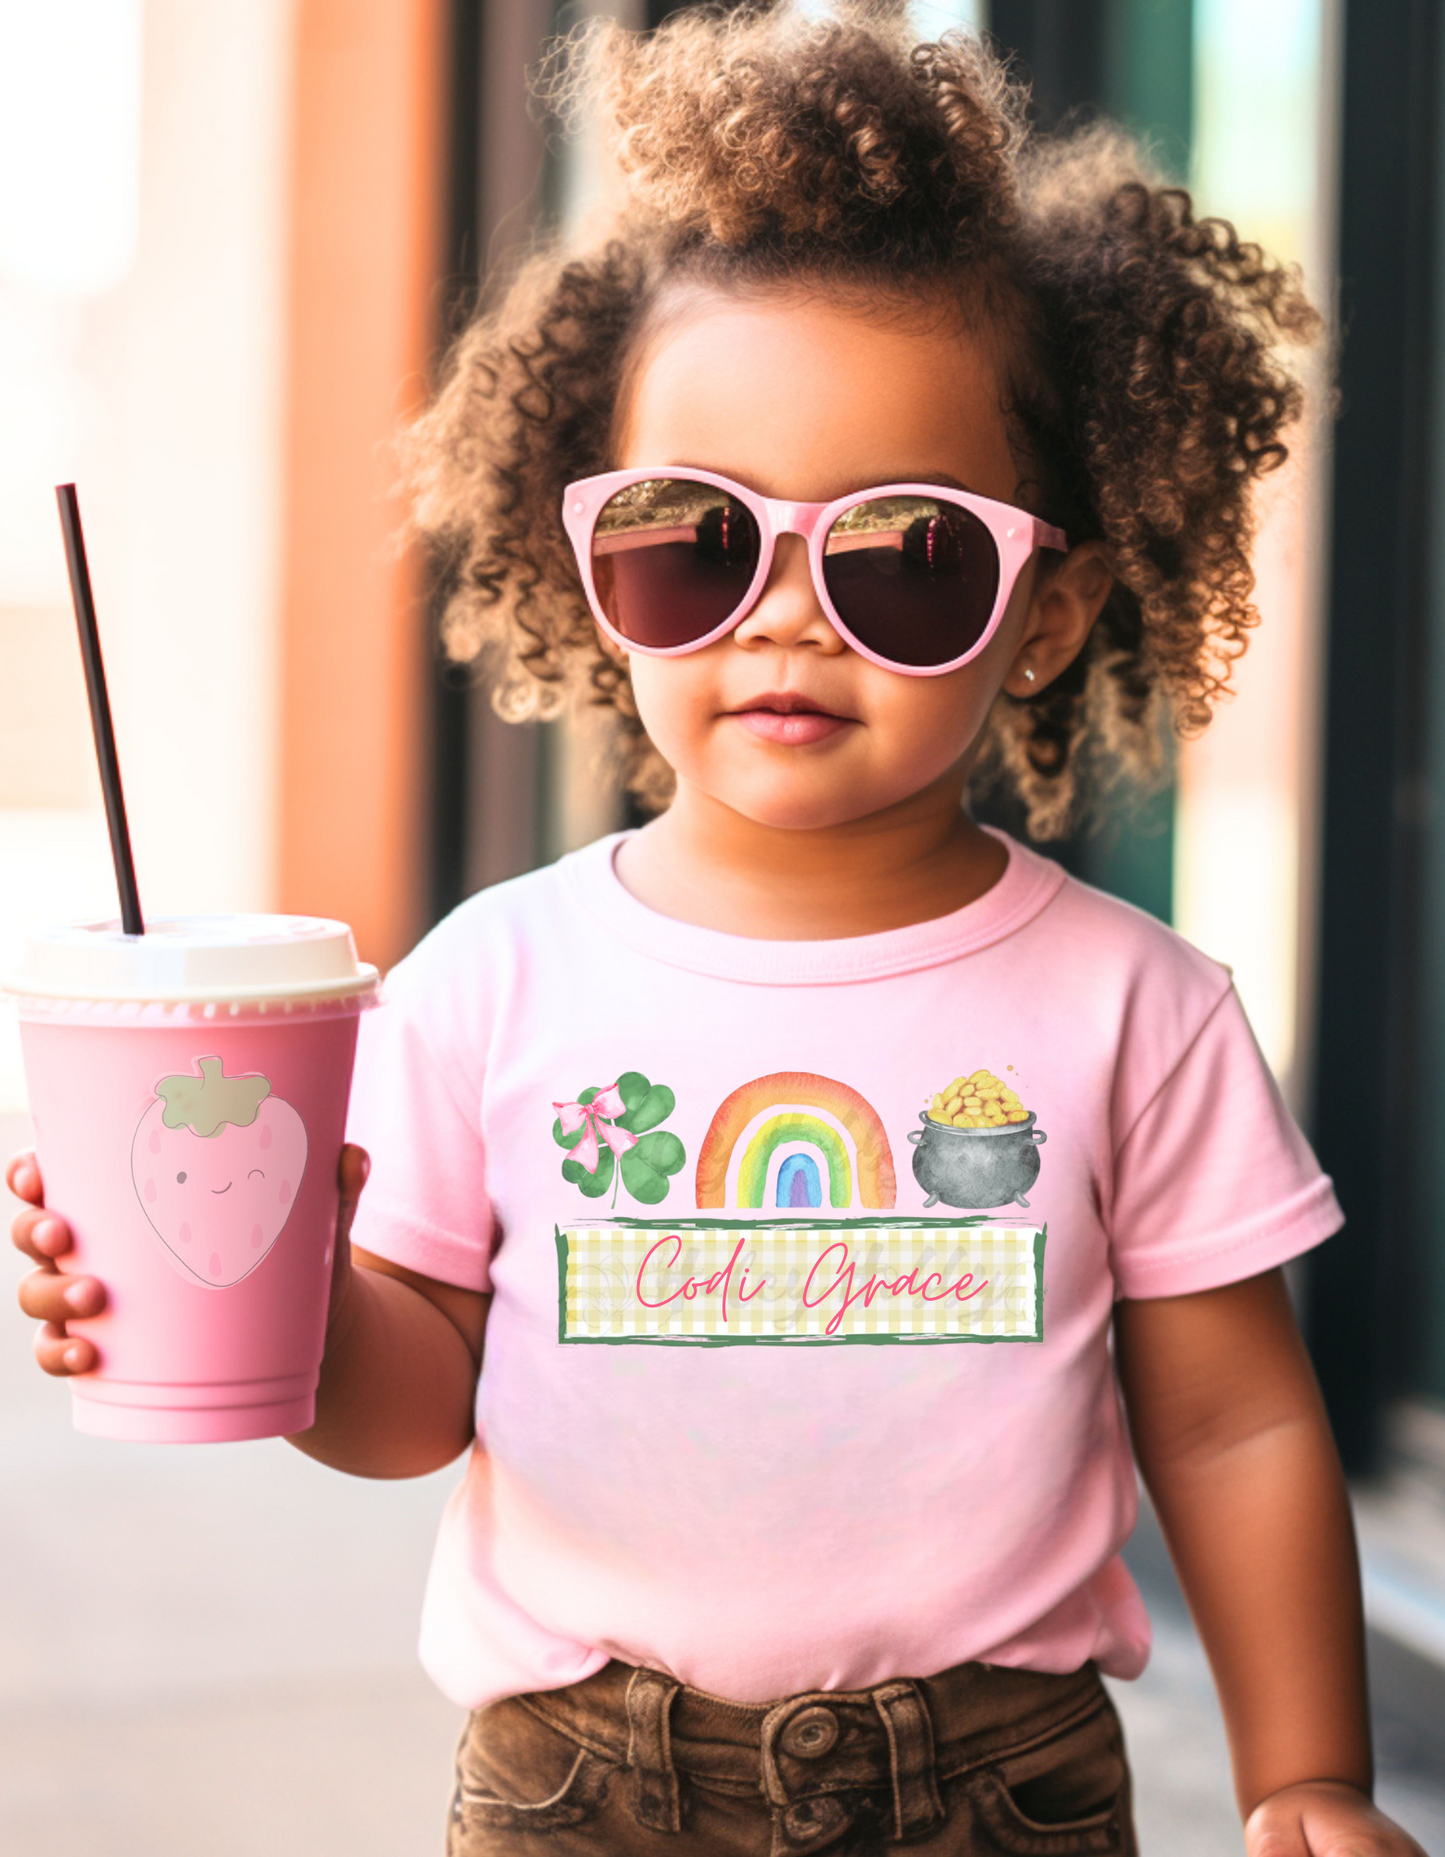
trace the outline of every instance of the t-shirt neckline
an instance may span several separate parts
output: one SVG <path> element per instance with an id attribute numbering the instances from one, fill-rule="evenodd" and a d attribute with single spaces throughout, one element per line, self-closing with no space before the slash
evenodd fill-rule
<path id="1" fill-rule="evenodd" d="M 900 928 L 854 937 L 809 941 L 753 939 L 688 923 L 652 910 L 629 892 L 615 871 L 615 853 L 630 834 L 619 831 L 566 857 L 561 863 L 574 900 L 590 919 L 642 954 L 672 966 L 715 977 L 764 985 L 819 985 L 857 983 L 932 967 L 978 952 L 1020 930 L 1046 907 L 1065 881 L 1064 869 L 1000 832 L 994 832 L 1009 854 L 1002 877 L 981 897 L 943 916 Z"/>

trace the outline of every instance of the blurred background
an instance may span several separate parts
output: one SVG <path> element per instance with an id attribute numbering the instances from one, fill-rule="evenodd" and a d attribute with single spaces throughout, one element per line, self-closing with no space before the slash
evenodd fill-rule
<path id="1" fill-rule="evenodd" d="M 52 488 L 79 481 L 146 908 L 297 910 L 350 920 L 364 955 L 387 966 L 462 897 L 627 822 L 595 720 L 512 727 L 492 715 L 485 682 L 440 663 L 425 567 L 400 546 L 390 443 L 474 300 L 480 275 L 536 229 L 586 218 L 596 159 L 528 110 L 523 75 L 549 35 L 597 11 L 649 28 L 675 7 L 625 0 L 0 0 L 0 972 L 32 924 L 115 912 Z M 1232 967 L 1267 1056 L 1338 1186 L 1350 1223 L 1295 1284 L 1357 1500 L 1385 1798 L 1431 1848 L 1445 1851 L 1445 659 L 1445 192 L 1440 183 L 1445 17 L 1427 0 L 920 0 L 906 9 L 923 37 L 955 25 L 990 31 L 1032 79 L 1041 123 L 1104 110 L 1130 124 L 1198 201 L 1301 267 L 1338 343 L 1336 421 L 1320 359 L 1313 416 L 1264 500 L 1256 563 L 1263 623 L 1206 738 L 1174 749 L 1166 793 L 1113 796 L 1102 820 L 1053 852 L 1077 872 L 1155 912 Z M 112 1855 L 437 1851 L 457 1717 L 414 1670 L 410 1643 L 432 1532 L 451 1474 L 402 1487 L 349 1484 L 275 1444 L 175 1452 L 100 1444 L 69 1432 L 64 1394 L 35 1374 L 13 1304 L 0 1317 L 0 1824 L 13 1857 L 70 1844 Z M 1145 1849 L 1220 1854 L 1240 1847 L 1208 1678 L 1156 1535 L 1146 1524 L 1132 1552 L 1160 1631 L 1152 1672 L 1119 1694 L 1137 1752 Z M 0 1148 L 26 1138 L 14 1021 L 0 1008 Z"/>

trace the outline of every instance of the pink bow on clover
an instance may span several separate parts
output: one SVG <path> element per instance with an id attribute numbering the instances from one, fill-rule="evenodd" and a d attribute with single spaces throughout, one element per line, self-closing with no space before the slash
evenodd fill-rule
<path id="1" fill-rule="evenodd" d="M 618 1157 L 636 1145 L 637 1137 L 629 1131 L 613 1126 L 615 1119 L 625 1113 L 625 1106 L 616 1083 L 596 1093 L 589 1105 L 578 1101 L 553 1103 L 564 1135 L 571 1135 L 581 1128 L 585 1129 L 582 1139 L 570 1151 L 570 1156 L 578 1161 L 587 1173 L 596 1174 L 600 1159 L 599 1136 Z"/>

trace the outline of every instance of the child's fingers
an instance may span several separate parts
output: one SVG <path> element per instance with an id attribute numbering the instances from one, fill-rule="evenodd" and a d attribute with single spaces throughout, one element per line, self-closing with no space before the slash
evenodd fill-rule
<path id="1" fill-rule="evenodd" d="M 84 1338 L 70 1336 L 54 1324 L 48 1324 L 37 1334 L 34 1345 L 36 1360 L 44 1372 L 55 1376 L 64 1377 L 89 1371 L 96 1365 L 97 1357 L 95 1347 Z"/>
<path id="2" fill-rule="evenodd" d="M 370 1170 L 370 1157 L 364 1149 L 354 1144 L 346 1144 L 342 1149 L 338 1171 L 340 1194 L 337 1222 L 337 1242 L 349 1241 L 350 1232 L 359 1199 Z"/>
<path id="3" fill-rule="evenodd" d="M 341 1311 L 348 1303 L 352 1282 L 352 1264 L 350 1234 L 359 1199 L 370 1169 L 370 1161 L 366 1151 L 356 1144 L 343 1145 L 338 1165 L 339 1200 L 336 1224 L 328 1318 L 328 1347 Z"/>
<path id="4" fill-rule="evenodd" d="M 72 1238 L 68 1225 L 56 1215 L 37 1207 L 23 1210 L 15 1216 L 11 1226 L 12 1244 L 38 1264 L 48 1264 L 71 1248 Z"/>
<path id="5" fill-rule="evenodd" d="M 1366 1792 L 1342 1782 L 1317 1781 L 1287 1786 L 1258 1804 L 1244 1826 L 1247 1857 L 1426 1857 L 1414 1839 L 1375 1807 Z"/>
<path id="6" fill-rule="evenodd" d="M 58 1326 L 73 1318 L 86 1318 L 99 1315 L 106 1305 L 105 1287 L 94 1277 L 64 1275 L 42 1267 L 22 1278 L 18 1287 L 18 1300 L 23 1313 L 32 1318 Z"/>
<path id="7" fill-rule="evenodd" d="M 6 1184 L 15 1196 L 38 1206 L 43 1204 L 43 1189 L 39 1167 L 33 1151 L 27 1150 L 13 1155 L 7 1164 L 6 1173 Z"/>
<path id="8" fill-rule="evenodd" d="M 1298 1817 L 1290 1818 L 1283 1814 L 1273 1814 L 1261 1819 L 1257 1813 L 1245 1827 L 1246 1857 L 1311 1857 L 1311 1851 Z"/>
<path id="9" fill-rule="evenodd" d="M 31 1153 L 14 1156 L 6 1169 L 7 1184 L 18 1197 L 32 1202 L 11 1221 L 11 1241 L 17 1249 L 40 1267 L 20 1279 L 16 1296 L 23 1313 L 42 1323 L 33 1346 L 38 1365 L 48 1374 L 63 1377 L 89 1371 L 97 1365 L 97 1352 L 90 1340 L 66 1333 L 66 1320 L 97 1315 L 107 1306 L 105 1288 L 96 1278 L 60 1274 L 54 1261 L 72 1247 L 72 1235 L 64 1220 L 44 1209 L 40 1172 Z"/>

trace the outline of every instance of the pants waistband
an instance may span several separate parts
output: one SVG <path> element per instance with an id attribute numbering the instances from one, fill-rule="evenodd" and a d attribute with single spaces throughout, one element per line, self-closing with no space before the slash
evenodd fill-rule
<path id="1" fill-rule="evenodd" d="M 938 1782 L 1006 1751 L 1017 1753 L 1036 1738 L 1043 1743 L 1106 1700 L 1095 1666 L 1060 1675 L 971 1663 L 919 1680 L 899 1679 L 857 1691 L 816 1691 L 757 1705 L 736 1704 L 678 1683 L 661 1673 L 614 1661 L 578 1684 L 517 1698 L 525 1707 L 580 1745 L 633 1770 L 637 1817 L 660 1831 L 680 1829 L 679 1776 L 755 1793 L 760 1786 L 774 1810 L 776 1857 L 826 1844 L 843 1807 L 834 1795 L 856 1789 L 892 1787 L 895 1838 L 921 1836 L 943 1820 Z"/>

